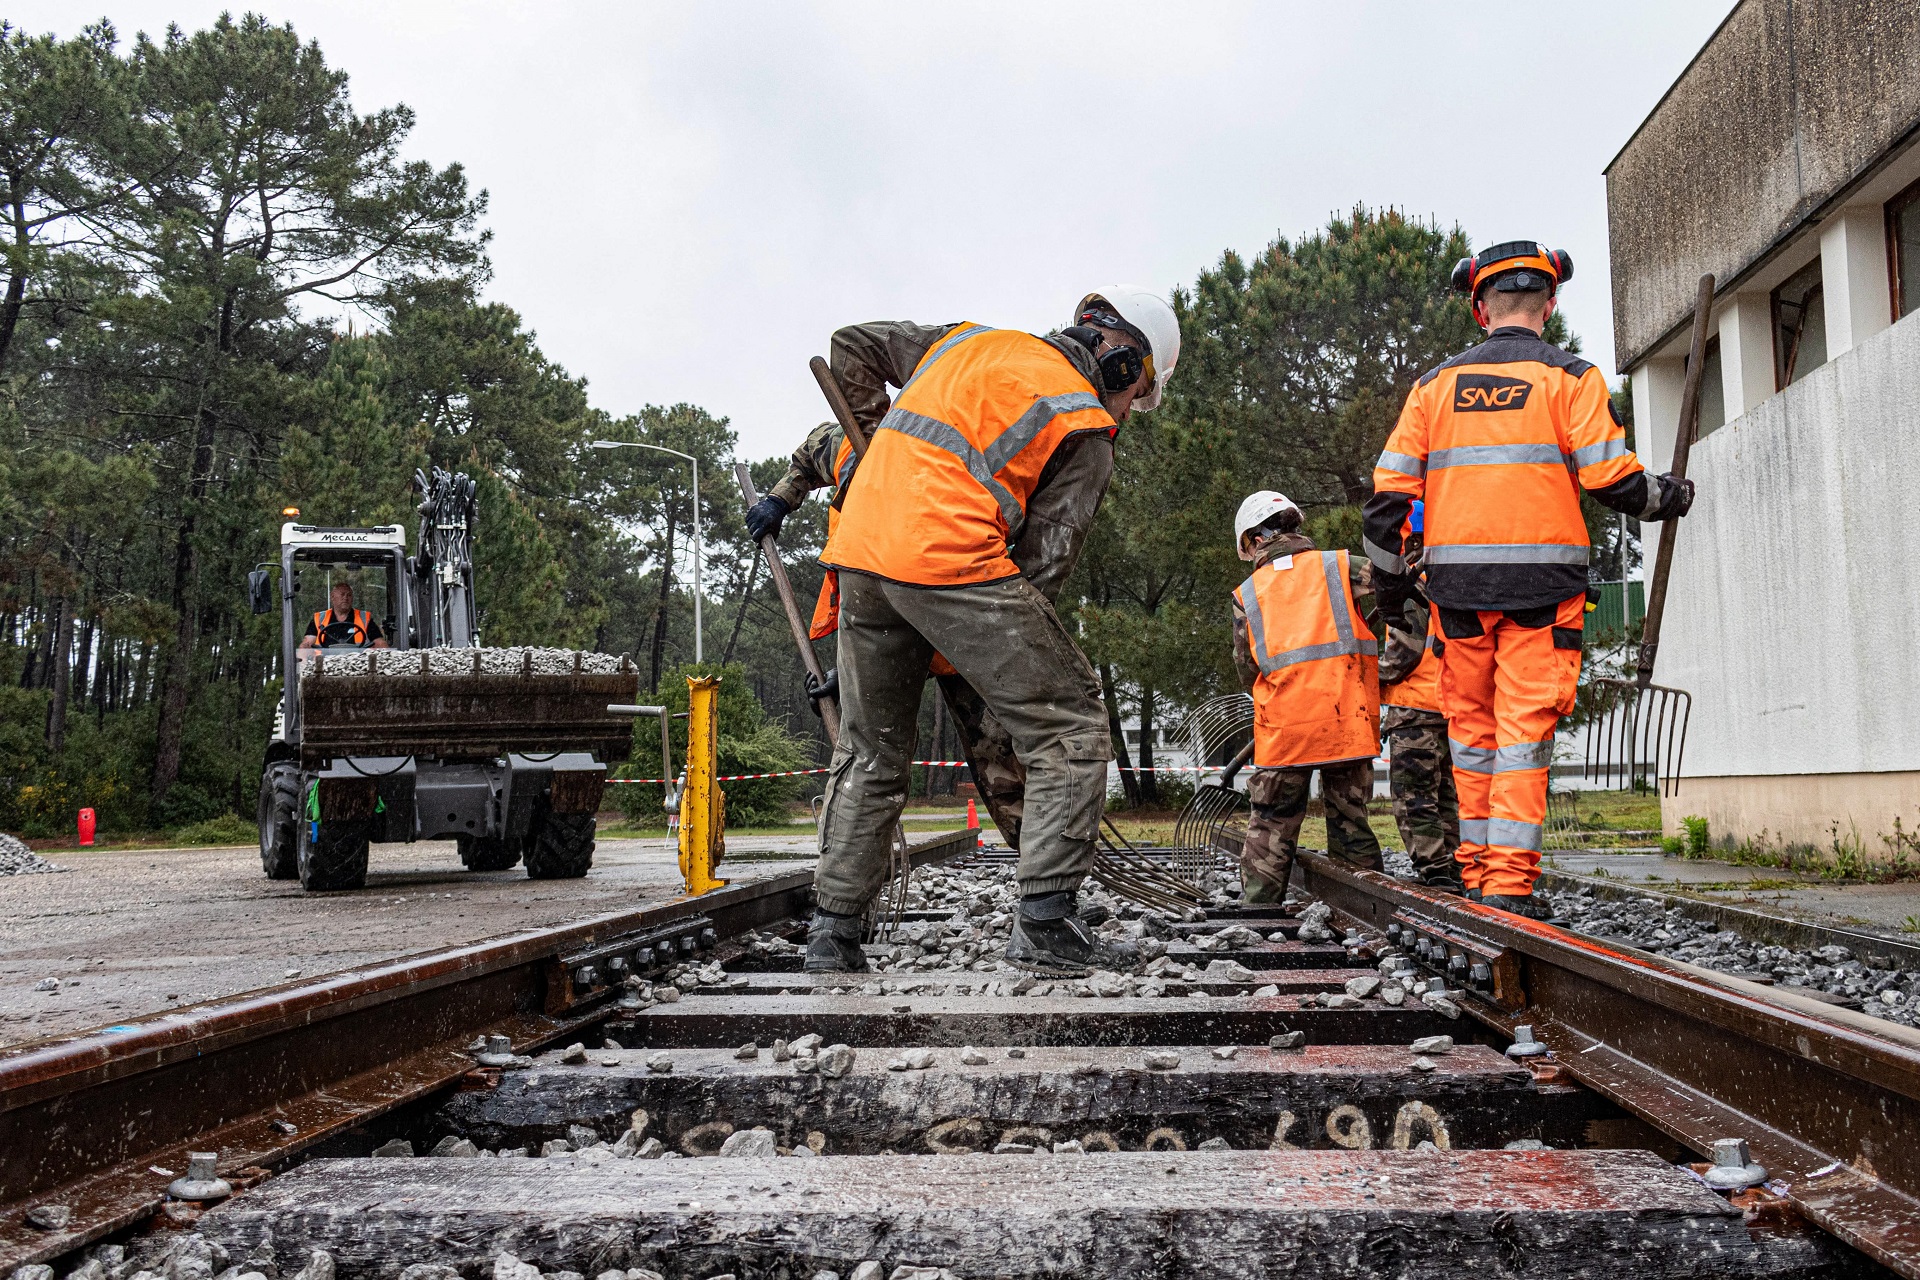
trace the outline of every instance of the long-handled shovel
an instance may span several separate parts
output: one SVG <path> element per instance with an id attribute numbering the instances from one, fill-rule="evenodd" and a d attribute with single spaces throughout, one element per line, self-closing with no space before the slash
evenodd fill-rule
<path id="1" fill-rule="evenodd" d="M 1604 702 L 1588 722 L 1586 779 L 1608 786 L 1617 778 L 1623 788 L 1631 788 L 1642 780 L 1641 766 L 1650 764 L 1653 772 L 1645 781 L 1669 796 L 1676 795 L 1692 701 L 1689 691 L 1652 683 L 1671 571 L 1678 519 L 1664 521 L 1648 598 L 1634 680 L 1597 678 Z M 1711 274 L 1700 277 L 1671 473 L 1684 479 L 1698 423 L 1707 339 L 1715 282 Z"/>

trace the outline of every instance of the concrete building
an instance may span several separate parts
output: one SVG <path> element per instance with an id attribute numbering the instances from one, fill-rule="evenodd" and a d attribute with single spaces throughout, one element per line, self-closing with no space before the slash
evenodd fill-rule
<path id="1" fill-rule="evenodd" d="M 1694 514 L 1681 523 L 1656 681 L 1690 690 L 1695 700 L 1678 794 L 1664 803 L 1669 831 L 1687 814 L 1706 816 L 1713 836 L 1827 845 L 1834 825 L 1884 857 L 1898 818 L 1909 836 L 1920 830 L 1920 328 L 1920 56 L 1920 0 L 1743 0 L 1733 11 L 1607 168 L 1617 368 L 1631 375 L 1640 456 L 1663 471 L 1672 457 L 1697 281 L 1704 272 L 1717 278 L 1699 432 L 1688 471 L 1699 486 Z M 1644 562 L 1653 565 L 1658 531 L 1650 527 Z"/>

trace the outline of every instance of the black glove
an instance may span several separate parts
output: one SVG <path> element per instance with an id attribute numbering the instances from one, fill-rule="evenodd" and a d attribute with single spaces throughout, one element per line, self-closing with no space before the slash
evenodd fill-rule
<path id="1" fill-rule="evenodd" d="M 839 695 L 837 667 L 828 669 L 823 680 L 816 677 L 809 671 L 804 682 L 805 691 L 815 716 L 820 715 L 820 700 L 830 697 L 837 702 Z"/>
<path id="2" fill-rule="evenodd" d="M 751 538 L 756 544 L 766 537 L 778 537 L 785 518 L 792 511 L 785 501 L 768 493 L 746 511 L 745 522 Z"/>
<path id="3" fill-rule="evenodd" d="M 1416 574 L 1396 574 L 1385 571 L 1376 563 L 1373 567 L 1372 580 L 1376 606 L 1383 619 L 1394 619 L 1401 616 L 1404 604 L 1419 596 Z"/>
<path id="4" fill-rule="evenodd" d="M 1693 481 L 1667 474 L 1655 478 L 1662 492 L 1659 504 L 1654 513 L 1648 518 L 1654 521 L 1662 521 L 1684 517 L 1690 509 L 1695 495 L 1695 486 Z"/>

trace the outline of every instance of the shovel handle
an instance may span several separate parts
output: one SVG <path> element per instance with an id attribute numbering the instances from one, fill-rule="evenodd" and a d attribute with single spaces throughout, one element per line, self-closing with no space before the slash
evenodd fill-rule
<path id="1" fill-rule="evenodd" d="M 759 545 L 768 566 L 771 579 L 780 598 L 804 666 L 815 679 L 823 681 L 825 677 L 812 647 L 809 630 L 799 610 L 796 598 L 780 557 L 775 539 L 770 535 L 759 540 Z M 837 741 L 839 724 L 837 701 L 830 696 L 819 700 L 822 722 L 830 742 Z M 746 464 L 736 462 L 734 469 L 745 503 L 750 507 L 760 500 Z"/>
<path id="2" fill-rule="evenodd" d="M 1249 742 L 1233 759 L 1226 767 L 1220 778 L 1219 783 L 1222 787 L 1230 786 L 1241 769 L 1250 762 L 1254 751 L 1254 742 Z"/>
<path id="3" fill-rule="evenodd" d="M 1715 285 L 1714 277 L 1710 274 L 1700 277 L 1671 471 L 1675 477 L 1684 479 L 1698 422 L 1705 356 Z M 1678 518 L 1664 521 L 1648 598 L 1637 662 L 1637 683 L 1642 690 L 1650 684 L 1659 645 L 1678 522 Z"/>
<path id="4" fill-rule="evenodd" d="M 857 457 L 864 457 L 869 443 L 866 433 L 856 422 L 851 405 L 826 359 L 816 356 L 811 359 L 809 367 L 839 425 L 841 426 Z"/>

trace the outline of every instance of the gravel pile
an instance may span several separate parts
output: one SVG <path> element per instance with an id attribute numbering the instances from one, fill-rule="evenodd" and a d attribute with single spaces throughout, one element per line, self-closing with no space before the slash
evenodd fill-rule
<path id="1" fill-rule="evenodd" d="M 324 673 L 329 676 L 365 676 L 371 672 L 380 676 L 472 675 L 477 654 L 480 675 L 520 675 L 526 668 L 531 654 L 531 671 L 537 675 L 573 675 L 577 658 L 582 674 L 618 674 L 622 660 L 619 655 L 539 647 L 511 647 L 507 648 L 440 648 L 405 650 L 351 650 L 325 653 Z M 311 651 L 302 656 L 303 671 L 311 669 L 320 655 Z"/>
<path id="2" fill-rule="evenodd" d="M 1818 991 L 1856 1004 L 1866 1014 L 1908 1026 L 1920 1024 L 1920 970 L 1903 971 L 1856 959 L 1848 947 L 1831 945 L 1808 951 L 1752 941 L 1718 925 L 1689 918 L 1680 908 L 1668 908 L 1648 899 L 1613 900 L 1596 897 L 1589 888 L 1551 896 L 1552 903 L 1573 930 L 1591 936 L 1616 939 L 1640 949 L 1735 976 L 1764 981 L 1769 978 L 1782 989 Z"/>
<path id="3" fill-rule="evenodd" d="M 11 836 L 0 832 L 0 876 L 52 873 L 65 870 L 36 854 L 22 842 Z"/>
<path id="4" fill-rule="evenodd" d="M 45 1264 L 30 1264 L 13 1269 L 8 1280 L 52 1280 L 63 1275 L 74 1280 L 204 1280 L 220 1274 L 234 1280 L 265 1280 L 276 1275 L 283 1280 L 335 1280 L 335 1261 L 326 1251 L 314 1250 L 304 1265 L 294 1271 L 281 1271 L 275 1261 L 270 1239 L 263 1239 L 255 1250 L 244 1257 L 232 1258 L 226 1248 L 196 1232 L 176 1233 L 163 1231 L 134 1237 L 125 1244 L 95 1245 L 63 1272 Z M 445 1267 L 415 1267 L 401 1273 L 408 1280 L 452 1280 L 458 1274 Z"/>

